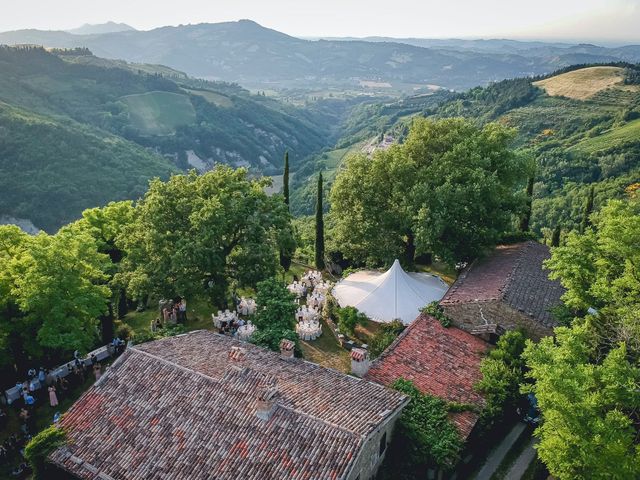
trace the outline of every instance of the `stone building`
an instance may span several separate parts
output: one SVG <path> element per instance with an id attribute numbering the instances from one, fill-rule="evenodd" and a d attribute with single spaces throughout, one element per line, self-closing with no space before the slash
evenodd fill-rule
<path id="1" fill-rule="evenodd" d="M 67 432 L 68 442 L 48 457 L 54 465 L 78 478 L 87 480 L 170 479 L 262 480 L 267 479 L 344 480 L 368 480 L 374 477 L 383 458 L 397 418 L 408 401 L 404 395 L 371 382 L 343 374 L 293 357 L 292 342 L 282 341 L 280 354 L 207 331 L 197 331 L 136 346 L 128 349 L 72 407 L 60 422 Z"/>
<path id="2" fill-rule="evenodd" d="M 472 263 L 458 278 L 440 302 L 446 314 L 456 326 L 478 335 L 489 336 L 504 330 L 522 328 L 532 337 L 536 339 L 552 334 L 556 324 L 551 313 L 552 308 L 560 304 L 564 290 L 560 283 L 549 279 L 547 270 L 543 269 L 543 262 L 551 256 L 547 246 L 532 241 L 500 246 L 489 256 Z"/>

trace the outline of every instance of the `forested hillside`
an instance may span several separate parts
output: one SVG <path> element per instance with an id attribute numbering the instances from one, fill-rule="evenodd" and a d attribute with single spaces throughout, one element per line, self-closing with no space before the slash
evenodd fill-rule
<path id="1" fill-rule="evenodd" d="M 78 216 L 84 208 L 101 205 L 110 200 L 136 198 L 146 191 L 148 180 L 155 176 L 165 177 L 171 172 L 195 167 L 204 171 L 217 163 L 248 167 L 256 174 L 276 174 L 280 172 L 285 149 L 289 151 L 294 169 L 307 157 L 335 140 L 336 114 L 332 108 L 303 110 L 260 95 L 253 95 L 236 85 L 191 79 L 182 73 L 161 66 L 128 64 L 96 58 L 86 49 L 49 52 L 37 47 L 0 48 L 0 130 L 3 140 L 0 144 L 0 176 L 7 185 L 1 198 L 0 214 L 32 220 L 37 227 L 53 230 Z"/>
<path id="2" fill-rule="evenodd" d="M 576 66 L 545 77 L 505 80 L 483 88 L 479 87 L 464 93 L 429 96 L 431 103 L 425 103 L 423 97 L 412 97 L 393 103 L 377 106 L 365 105 L 352 111 L 351 125 L 334 151 L 324 154 L 330 159 L 334 152 L 360 151 L 365 144 L 355 132 L 377 138 L 388 134 L 398 141 L 402 141 L 414 116 L 433 118 L 466 117 L 482 124 L 495 121 L 518 129 L 515 144 L 521 152 L 535 160 L 537 169 L 535 177 L 532 228 L 539 234 L 558 225 L 566 229 L 576 228 L 581 222 L 583 208 L 592 186 L 595 192 L 595 204 L 600 205 L 608 198 L 624 196 L 624 187 L 640 180 L 640 85 L 638 79 L 639 66 L 628 64 L 613 64 L 608 66 Z M 302 215 L 313 211 L 307 193 L 313 183 L 298 175 L 292 197 L 300 203 L 291 208 Z M 326 164 L 318 160 L 316 170 L 328 168 Z M 335 162 L 329 170 L 335 170 L 341 162 Z"/>

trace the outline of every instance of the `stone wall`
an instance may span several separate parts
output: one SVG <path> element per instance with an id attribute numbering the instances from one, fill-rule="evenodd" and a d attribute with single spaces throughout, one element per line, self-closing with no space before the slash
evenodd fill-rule
<path id="1" fill-rule="evenodd" d="M 387 451 L 392 438 L 393 430 L 400 414 L 401 408 L 396 414 L 385 423 L 380 426 L 365 440 L 353 467 L 346 478 L 348 480 L 370 480 L 374 479 Z M 386 443 L 387 445 L 383 454 L 379 456 L 380 440 L 386 432 Z"/>
<path id="2" fill-rule="evenodd" d="M 461 304 L 442 304 L 445 313 L 456 327 L 469 331 L 476 326 L 495 323 L 507 330 L 513 330 L 519 328 L 523 328 L 531 338 L 538 340 L 542 337 L 552 335 L 553 333 L 552 329 L 545 326 L 523 313 L 518 311 L 501 301 L 495 300 L 494 301 L 459 303 Z"/>

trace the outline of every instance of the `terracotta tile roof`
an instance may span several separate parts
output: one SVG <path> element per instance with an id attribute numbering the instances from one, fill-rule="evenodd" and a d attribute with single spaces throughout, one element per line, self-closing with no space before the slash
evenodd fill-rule
<path id="1" fill-rule="evenodd" d="M 481 339 L 455 327 L 444 328 L 439 321 L 428 315 L 421 315 L 405 330 L 379 358 L 375 360 L 365 378 L 388 386 L 399 378 L 411 380 L 421 392 L 442 398 L 447 401 L 474 404 L 481 408 L 484 404 L 484 399 L 473 387 L 481 377 L 479 365 L 489 345 Z M 451 419 L 457 427 L 463 440 L 467 438 L 478 418 L 478 413 L 469 411 L 451 413 Z"/>
<path id="2" fill-rule="evenodd" d="M 513 308 L 524 313 L 547 326 L 556 326 L 548 309 L 559 304 L 564 290 L 560 283 L 548 278 L 548 271 L 543 268 L 543 261 L 551 256 L 548 247 L 533 241 L 529 241 L 516 244 L 497 247 L 491 255 L 473 263 L 462 273 L 440 302 L 442 305 L 497 300 L 504 301 Z"/>
<path id="3" fill-rule="evenodd" d="M 140 345 L 130 349 L 78 400 L 60 422 L 68 431 L 68 445 L 55 451 L 50 457 L 52 461 L 82 479 L 239 479 L 341 479 L 347 474 L 367 435 L 406 403 L 406 398 L 398 393 L 368 382 L 297 359 L 283 360 L 278 354 L 210 332 L 200 331 Z M 261 420 L 255 412 L 273 397 L 276 402 L 269 420 Z"/>

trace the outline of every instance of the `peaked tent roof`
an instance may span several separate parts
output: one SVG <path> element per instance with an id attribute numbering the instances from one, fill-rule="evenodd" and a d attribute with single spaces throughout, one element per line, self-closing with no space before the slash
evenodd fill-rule
<path id="1" fill-rule="evenodd" d="M 398 260 L 395 260 L 391 268 L 385 273 L 366 271 L 357 272 L 338 283 L 333 290 L 333 294 L 341 307 L 352 306 L 364 313 L 372 319 L 381 322 L 389 322 L 399 318 L 405 325 L 410 323 L 420 314 L 420 309 L 431 302 L 441 300 L 448 288 L 447 284 L 435 275 L 420 273 L 408 273 L 403 270 Z"/>

